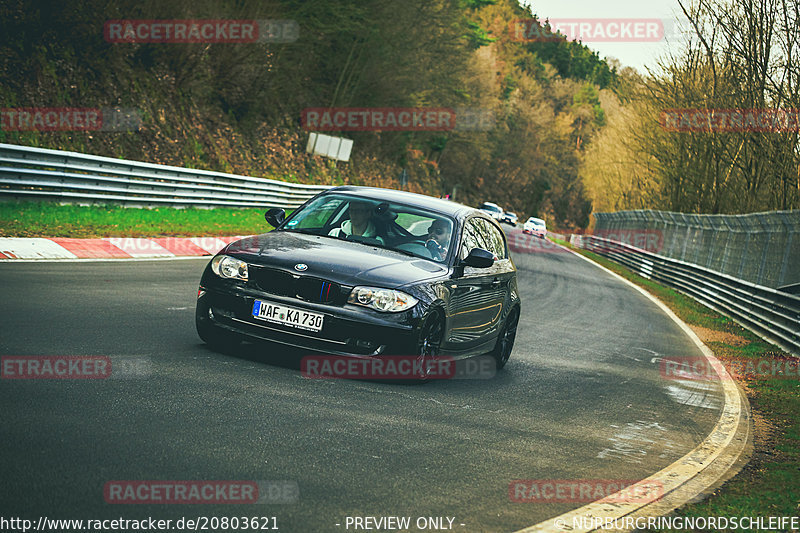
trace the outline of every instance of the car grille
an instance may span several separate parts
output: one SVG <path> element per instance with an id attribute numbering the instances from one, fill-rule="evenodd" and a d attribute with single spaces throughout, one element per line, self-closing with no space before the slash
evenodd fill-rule
<path id="1" fill-rule="evenodd" d="M 339 284 L 319 278 L 308 276 L 302 276 L 275 269 L 249 266 L 252 271 L 252 280 L 256 287 L 266 293 L 289 297 L 298 298 L 304 301 L 327 304 L 343 304 L 342 289 Z"/>

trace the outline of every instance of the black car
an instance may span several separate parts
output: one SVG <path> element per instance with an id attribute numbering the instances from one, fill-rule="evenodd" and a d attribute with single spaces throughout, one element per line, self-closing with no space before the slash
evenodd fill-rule
<path id="1" fill-rule="evenodd" d="M 515 267 L 509 255 L 505 234 L 494 220 L 478 210 L 457 203 L 406 192 L 385 189 L 349 186 L 332 188 L 312 198 L 286 218 L 283 209 L 270 209 L 265 216 L 275 230 L 231 243 L 210 261 L 201 278 L 196 310 L 196 326 L 201 339 L 218 348 L 249 339 L 264 339 L 316 352 L 365 358 L 395 355 L 415 356 L 422 360 L 436 356 L 467 357 L 491 352 L 499 369 L 504 366 L 512 350 L 521 311 Z"/>

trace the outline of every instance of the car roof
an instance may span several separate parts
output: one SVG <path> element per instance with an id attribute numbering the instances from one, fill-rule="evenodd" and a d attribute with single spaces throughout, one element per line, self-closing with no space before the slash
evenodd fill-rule
<path id="1" fill-rule="evenodd" d="M 530 217 L 528 220 L 528 222 L 534 221 L 536 222 L 540 222 L 543 224 L 545 224 L 545 221 L 541 219 L 534 217 Z"/>
<path id="2" fill-rule="evenodd" d="M 337 193 L 339 192 L 363 198 L 384 201 L 391 201 L 423 208 L 457 218 L 461 218 L 471 213 L 479 213 L 475 208 L 452 201 L 410 192 L 384 188 L 355 186 L 340 186 L 327 189 L 323 194 Z"/>

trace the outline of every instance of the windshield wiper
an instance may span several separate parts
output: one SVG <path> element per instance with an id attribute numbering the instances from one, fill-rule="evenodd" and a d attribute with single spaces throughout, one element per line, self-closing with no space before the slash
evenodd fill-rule
<path id="1" fill-rule="evenodd" d="M 311 235 L 320 236 L 329 236 L 327 235 L 323 235 L 319 234 L 316 230 L 308 228 L 283 228 L 282 231 L 294 232 Z"/>
<path id="2" fill-rule="evenodd" d="M 317 230 L 305 228 L 283 228 L 283 231 L 295 232 L 317 236 L 326 237 L 343 241 L 361 244 L 368 246 L 375 247 L 399 253 L 411 257 L 425 259 L 429 259 L 406 250 L 390 247 L 374 239 L 370 239 L 368 241 L 357 238 L 343 238 L 323 233 L 317 233 Z"/>
<path id="3" fill-rule="evenodd" d="M 392 248 L 385 245 L 378 245 L 378 247 L 395 252 L 400 253 L 407 256 L 416 258 L 421 259 L 432 260 L 431 258 L 422 256 L 413 252 L 406 250 L 398 248 Z"/>
<path id="4" fill-rule="evenodd" d="M 409 251 L 401 249 L 395 248 L 390 248 L 386 246 L 381 246 L 381 248 L 385 249 L 406 255 L 411 257 L 420 258 L 420 256 Z"/>

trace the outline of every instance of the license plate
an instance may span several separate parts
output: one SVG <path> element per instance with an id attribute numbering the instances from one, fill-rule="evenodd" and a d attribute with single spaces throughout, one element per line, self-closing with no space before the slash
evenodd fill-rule
<path id="1" fill-rule="evenodd" d="M 315 313 L 276 304 L 269 302 L 259 300 L 255 300 L 252 311 L 252 317 L 269 322 L 286 325 L 299 329 L 318 332 L 322 329 L 324 316 L 323 314 Z"/>

